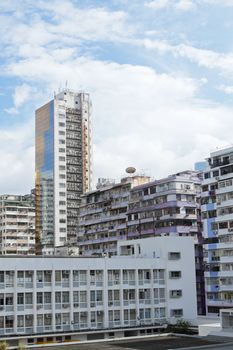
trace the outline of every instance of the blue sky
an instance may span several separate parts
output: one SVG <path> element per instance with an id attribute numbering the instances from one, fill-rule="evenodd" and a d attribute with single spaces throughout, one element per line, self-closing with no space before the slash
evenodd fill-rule
<path id="1" fill-rule="evenodd" d="M 67 80 L 69 88 L 90 91 L 93 103 L 93 154 L 94 178 L 107 177 L 119 179 L 127 166 L 132 165 L 156 178 L 178 171 L 193 167 L 193 162 L 205 159 L 211 150 L 233 143 L 233 0 L 110 0 L 106 1 L 50 0 L 8 0 L 0 3 L 0 152 L 1 159 L 0 193 L 27 193 L 34 185 L 34 109 L 52 98 L 54 92 L 64 87 Z"/>

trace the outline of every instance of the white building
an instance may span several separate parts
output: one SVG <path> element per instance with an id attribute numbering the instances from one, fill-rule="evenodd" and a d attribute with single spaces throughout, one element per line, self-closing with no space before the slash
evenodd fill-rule
<path id="1" fill-rule="evenodd" d="M 91 129 L 90 125 L 91 109 L 91 103 L 89 94 L 85 93 L 79 93 L 68 90 L 65 90 L 55 95 L 53 100 L 36 110 L 36 229 L 37 249 L 38 253 L 49 254 L 54 254 L 54 248 L 56 247 L 75 244 L 77 240 L 78 210 L 81 194 L 90 190 L 91 182 Z"/>
<path id="2" fill-rule="evenodd" d="M 35 254 L 35 208 L 34 199 L 33 195 L 1 195 L 0 198 L 0 254 L 3 255 L 20 255 Z"/>
<path id="3" fill-rule="evenodd" d="M 208 161 L 209 165 L 208 169 L 204 172 L 204 180 L 202 184 L 202 206 L 201 206 L 203 225 L 203 232 L 205 240 L 205 256 L 204 256 L 206 268 L 205 276 L 206 288 L 206 298 L 207 314 L 211 315 L 219 315 L 220 309 L 233 307 L 233 147 L 229 147 L 218 151 L 212 152 Z"/>
<path id="4" fill-rule="evenodd" d="M 0 257 L 0 309 L 0 336 L 4 337 L 18 335 L 26 338 L 29 344 L 37 343 L 39 336 L 41 342 L 49 340 L 53 341 L 64 340 L 67 333 L 70 340 L 81 340 L 88 339 L 140 334 L 148 329 L 161 328 L 161 323 L 174 322 L 180 318 L 191 321 L 196 320 L 195 264 L 193 239 L 189 237 L 160 237 L 118 243 L 118 255 L 111 258 L 58 257 L 54 256 L 37 257 Z"/>

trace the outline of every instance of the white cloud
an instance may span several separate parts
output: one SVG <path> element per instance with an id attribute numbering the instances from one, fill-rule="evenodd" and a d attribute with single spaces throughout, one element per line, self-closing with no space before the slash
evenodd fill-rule
<path id="1" fill-rule="evenodd" d="M 32 91 L 33 91 L 32 87 L 27 84 L 24 83 L 24 84 L 15 87 L 13 98 L 14 107 L 9 108 L 4 110 L 10 114 L 16 114 L 19 112 L 19 108 L 29 100 L 32 96 Z"/>
<path id="2" fill-rule="evenodd" d="M 9 129 L 0 128 L 0 155 L 1 161 L 0 184 L 0 193 L 26 193 L 30 191 L 30 189 L 34 187 L 34 121 L 25 123 L 22 123 L 20 126 Z"/>
<path id="3" fill-rule="evenodd" d="M 150 1 L 145 3 L 145 6 L 149 8 L 156 9 L 156 10 L 159 9 L 165 8 L 172 3 L 171 2 L 170 0 L 153 0 L 155 1 Z"/>
<path id="4" fill-rule="evenodd" d="M 220 87 L 219 85 L 219 90 L 225 92 L 225 93 L 230 95 L 233 94 L 233 86 L 229 86 L 221 85 Z"/>
<path id="5" fill-rule="evenodd" d="M 139 169 L 150 169 L 152 175 L 158 178 L 183 169 L 192 167 L 193 163 L 208 156 L 210 149 L 230 142 L 232 138 L 232 109 L 196 99 L 200 87 L 206 80 L 196 80 L 184 75 L 159 73 L 151 68 L 140 65 L 120 64 L 94 59 L 88 51 L 82 54 L 83 45 L 90 41 L 121 42 L 144 46 L 162 54 L 169 53 L 177 57 L 184 57 L 204 67 L 220 69 L 233 72 L 233 65 L 230 55 L 221 54 L 208 50 L 203 50 L 187 45 L 171 45 L 166 41 L 136 40 L 133 35 L 134 30 L 127 22 L 127 15 L 121 11 L 112 11 L 101 8 L 78 9 L 70 2 L 51 2 L 39 1 L 35 4 L 47 15 L 52 16 L 52 22 L 47 22 L 42 18 L 29 14 L 30 20 L 22 21 L 24 14 L 17 7 L 17 14 L 10 20 L 1 22 L 2 37 L 6 46 L 6 53 L 11 58 L 4 68 L 4 73 L 25 82 L 15 91 L 13 108 L 19 109 L 27 100 L 30 88 L 36 86 L 37 91 L 42 90 L 43 96 L 37 96 L 37 102 L 33 101 L 32 116 L 33 120 L 34 109 L 52 98 L 53 92 L 67 80 L 70 88 L 77 89 L 81 88 L 90 92 L 93 102 L 94 168 L 96 177 L 119 177 L 127 165 L 133 165 Z M 34 129 L 32 123 L 17 128 L 13 131 L 4 130 L 0 131 L 0 154 L 3 166 L 0 176 L 0 192 L 22 190 L 33 186 L 34 166 L 34 154 L 33 145 Z M 191 1 L 160 1 L 161 6 L 180 6 L 180 10 L 191 10 Z M 158 3 L 154 1 L 146 4 Z"/>
<path id="6" fill-rule="evenodd" d="M 127 166 L 132 164 L 139 169 L 150 169 L 152 175 L 158 178 L 173 172 L 192 167 L 193 163 L 208 156 L 209 150 L 215 146 L 221 146 L 231 141 L 232 109 L 216 105 L 212 105 L 196 99 L 196 95 L 201 84 L 206 83 L 202 79 L 198 81 L 182 76 L 177 76 L 169 74 L 159 74 L 150 68 L 141 66 L 123 65 L 84 58 L 75 59 L 71 58 L 63 64 L 53 56 L 46 56 L 39 59 L 31 58 L 12 64 L 8 68 L 8 73 L 31 82 L 36 81 L 45 86 L 50 93 L 56 89 L 60 81 L 68 80 L 69 87 L 76 89 L 83 88 L 91 93 L 93 104 L 93 114 L 94 156 L 95 176 L 119 177 Z M 46 96 L 44 102 L 50 98 Z"/>
<path id="7" fill-rule="evenodd" d="M 30 12 L 30 6 L 25 6 L 25 13 L 17 11 L 8 16 L 3 14 L 0 16 L 1 26 L 0 30 L 1 38 L 1 42 L 6 45 L 9 56 L 16 53 L 26 57 L 31 50 L 31 55 L 35 56 L 41 55 L 44 50 L 57 48 L 62 49 L 72 46 L 77 49 L 83 41 L 125 41 L 133 32 L 133 28 L 127 22 L 127 14 L 122 11 L 111 11 L 102 7 L 96 8 L 79 8 L 70 1 L 63 2 L 56 0 L 51 2 L 45 1 L 39 1 L 31 7 L 35 10 Z M 43 16 L 36 13 L 36 9 L 42 11 Z M 50 17 L 52 21 L 45 20 L 44 16 Z M 29 16 L 25 22 L 25 15 Z"/>
<path id="8" fill-rule="evenodd" d="M 183 11 L 187 11 L 191 10 L 195 8 L 195 4 L 194 4 L 193 0 L 153 0 L 155 1 L 150 1 L 145 3 L 144 5 L 149 8 L 157 10 L 163 9 L 168 7 Z"/>
<path id="9" fill-rule="evenodd" d="M 204 0 L 205 3 L 212 5 L 228 6 L 230 7 L 233 6 L 233 1 L 231 0 Z"/>
<path id="10" fill-rule="evenodd" d="M 179 0 L 175 6 L 178 9 L 183 11 L 187 11 L 195 9 L 195 5 L 193 1 L 189 0 Z"/>
<path id="11" fill-rule="evenodd" d="M 161 54 L 169 53 L 175 56 L 175 57 L 179 57 L 186 58 L 195 63 L 201 66 L 211 69 L 219 69 L 226 73 L 233 73 L 233 52 L 227 53 L 220 53 L 210 50 L 197 48 L 186 44 L 172 45 L 164 41 L 146 39 L 142 42 L 144 46 L 149 49 L 153 49 L 157 50 Z"/>

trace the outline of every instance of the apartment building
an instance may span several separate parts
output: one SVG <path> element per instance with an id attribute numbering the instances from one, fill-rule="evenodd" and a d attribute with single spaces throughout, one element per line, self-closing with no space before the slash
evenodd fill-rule
<path id="1" fill-rule="evenodd" d="M 162 328 L 165 323 L 174 323 L 181 318 L 192 322 L 196 321 L 195 265 L 193 240 L 189 237 L 160 237 L 118 243 L 118 255 L 111 258 L 97 258 L 44 256 L 26 257 L 0 257 L 1 270 L 0 275 L 0 334 L 2 338 L 11 337 L 7 340 L 10 344 L 22 338 L 26 345 L 31 344 L 69 340 L 84 340 L 145 334 L 154 332 Z"/>
<path id="2" fill-rule="evenodd" d="M 210 153 L 208 160 L 209 165 L 204 174 L 204 179 L 202 185 L 202 195 L 201 204 L 204 240 L 205 239 L 204 249 L 206 296 L 207 314 L 219 314 L 221 309 L 228 308 L 233 306 L 233 218 L 233 146 Z"/>
<path id="3" fill-rule="evenodd" d="M 103 181 L 103 179 L 98 182 L 98 189 L 83 195 L 79 211 L 78 245 L 81 255 L 90 255 L 94 254 L 101 255 L 106 254 L 110 256 L 116 254 L 117 250 L 117 240 L 127 239 L 127 232 L 126 215 L 130 194 L 130 190 L 135 186 L 148 182 L 151 179 L 147 176 L 141 175 L 132 175 L 122 179 L 120 183 L 114 184 L 113 180 Z"/>
<path id="4" fill-rule="evenodd" d="M 37 253 L 48 254 L 54 254 L 56 247 L 70 245 L 74 245 L 76 242 L 78 219 L 78 209 L 80 202 L 80 195 L 87 191 L 90 191 L 91 181 L 91 103 L 89 94 L 82 92 L 75 92 L 67 89 L 55 95 L 53 100 L 36 110 L 36 231 Z"/>
<path id="5" fill-rule="evenodd" d="M 35 208 L 34 197 L 31 193 L 30 195 L 1 195 L 0 198 L 0 255 L 22 255 L 35 254 Z"/>
<path id="6" fill-rule="evenodd" d="M 83 201 L 81 206 L 79 215 L 80 219 L 78 235 L 78 243 L 81 255 L 85 255 L 98 254 L 100 255 L 107 254 L 113 255 L 116 254 L 117 241 L 120 240 L 151 237 L 158 236 L 192 236 L 195 242 L 196 276 L 196 281 L 198 308 L 198 314 L 205 314 L 205 298 L 202 237 L 200 211 L 200 198 L 201 184 L 200 173 L 195 171 L 186 171 L 178 174 L 172 175 L 164 179 L 158 180 L 151 182 L 145 180 L 143 184 L 136 186 L 131 186 L 130 183 L 123 183 L 89 193 L 83 196 Z M 132 176 L 127 179 L 133 179 Z"/>
<path id="7" fill-rule="evenodd" d="M 128 207 L 127 216 L 127 239 L 131 239 L 158 236 L 189 236 L 193 237 L 195 244 L 196 280 L 198 314 L 205 314 L 205 299 L 204 276 L 203 260 L 202 237 L 200 210 L 200 198 L 201 184 L 200 173 L 195 171 L 185 171 L 167 177 L 163 179 L 154 181 L 134 188 L 131 191 Z"/>

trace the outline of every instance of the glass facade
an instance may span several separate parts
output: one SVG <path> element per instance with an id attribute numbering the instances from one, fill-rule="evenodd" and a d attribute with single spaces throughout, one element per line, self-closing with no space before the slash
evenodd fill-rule
<path id="1" fill-rule="evenodd" d="M 37 253 L 41 253 L 41 244 L 52 248 L 54 244 L 54 102 L 53 100 L 36 111 L 36 214 L 36 249 Z"/>

